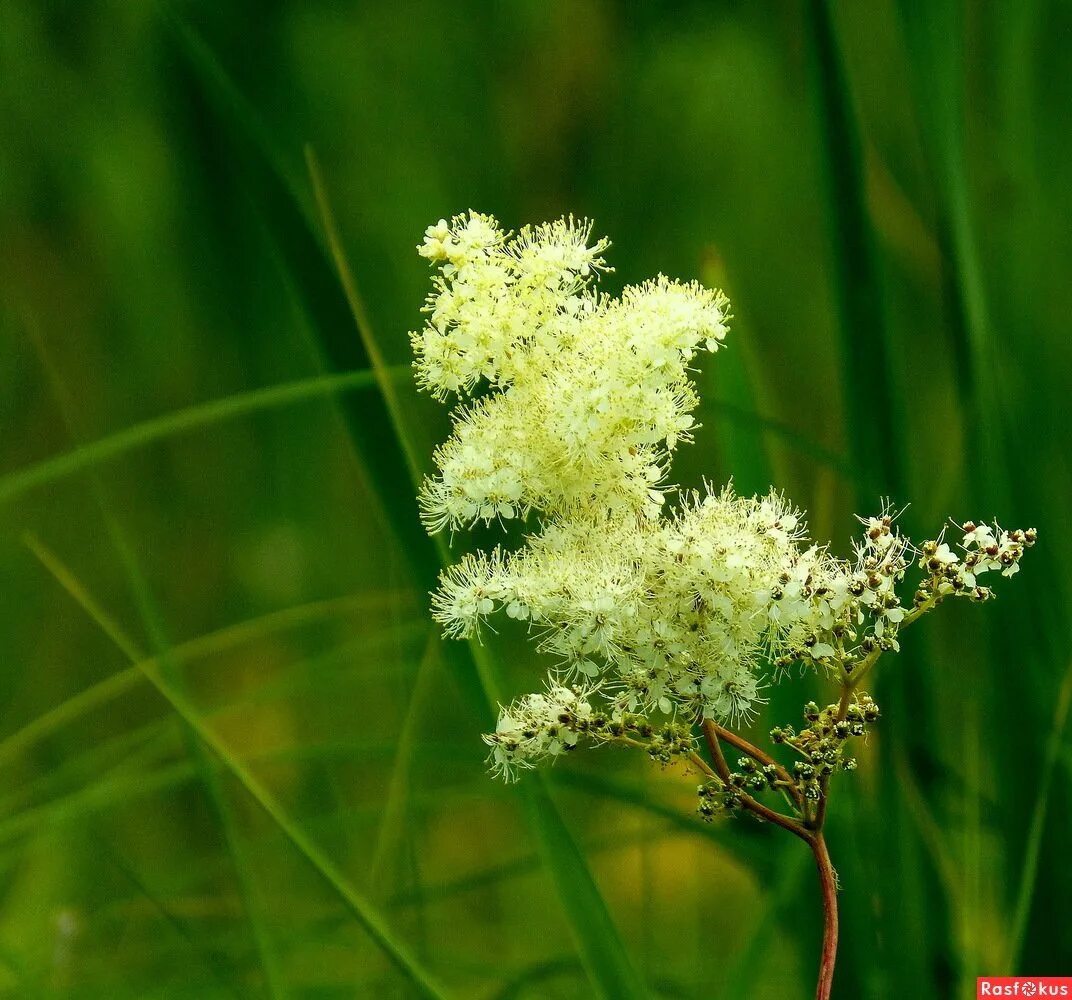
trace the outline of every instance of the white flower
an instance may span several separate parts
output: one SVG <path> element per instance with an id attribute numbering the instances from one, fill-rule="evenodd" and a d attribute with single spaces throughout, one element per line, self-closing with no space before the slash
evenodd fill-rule
<path id="1" fill-rule="evenodd" d="M 509 780 L 516 780 L 518 770 L 530 768 L 545 759 L 555 757 L 576 746 L 587 721 L 592 715 L 592 707 L 588 700 L 588 693 L 582 688 L 570 688 L 551 682 L 544 693 L 529 694 L 502 708 L 495 732 L 483 738 L 490 747 L 489 762 L 494 772 Z"/>

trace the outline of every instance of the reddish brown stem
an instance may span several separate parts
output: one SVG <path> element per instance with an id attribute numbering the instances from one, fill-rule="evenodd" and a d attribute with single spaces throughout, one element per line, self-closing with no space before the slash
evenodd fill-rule
<path id="1" fill-rule="evenodd" d="M 809 842 L 812 835 L 799 822 L 768 807 L 743 791 L 738 790 L 741 806 L 751 812 Z M 720 745 L 720 728 L 712 720 L 704 720 L 702 727 L 718 776 L 727 787 L 731 787 L 730 770 Z"/>
<path id="2" fill-rule="evenodd" d="M 807 843 L 813 853 L 818 871 L 824 917 L 824 929 L 819 974 L 816 991 L 816 1000 L 829 1000 L 836 959 L 838 930 L 837 882 L 820 824 L 825 817 L 825 801 L 820 803 L 820 809 L 810 829 L 790 817 L 777 813 L 743 792 L 739 792 L 742 807 L 792 833 Z M 759 751 L 746 741 L 709 720 L 703 720 L 702 727 L 714 766 L 714 771 L 726 786 L 730 786 L 730 770 L 721 747 L 721 739 L 759 760 Z"/>
<path id="3" fill-rule="evenodd" d="M 718 737 L 736 749 L 746 754 L 765 766 L 773 766 L 776 770 L 780 780 L 787 783 L 791 795 L 799 807 L 801 803 L 801 797 L 794 781 L 786 769 L 772 757 L 737 734 L 711 721 L 711 723 Z"/>
<path id="4" fill-rule="evenodd" d="M 807 825 L 812 829 L 821 830 L 824 824 L 827 810 L 830 776 L 828 775 L 820 780 L 821 793 L 813 821 Z M 843 720 L 846 716 L 851 703 L 852 696 L 855 690 L 855 683 L 847 681 L 843 685 L 836 716 L 837 721 Z"/>
<path id="5" fill-rule="evenodd" d="M 814 818 L 807 825 L 812 829 L 817 830 L 821 830 L 825 822 L 828 802 L 828 780 L 824 779 L 821 783 L 821 794 L 815 812 Z"/>
<path id="6" fill-rule="evenodd" d="M 818 831 L 808 839 L 815 858 L 819 876 L 824 916 L 824 928 L 819 975 L 816 992 L 816 1000 L 828 1000 L 831 990 L 836 959 L 838 939 L 838 910 L 836 877 L 822 833 Z"/>

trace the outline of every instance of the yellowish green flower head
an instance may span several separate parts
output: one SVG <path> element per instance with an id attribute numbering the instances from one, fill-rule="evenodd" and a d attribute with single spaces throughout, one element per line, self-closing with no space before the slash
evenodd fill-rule
<path id="1" fill-rule="evenodd" d="M 598 294 L 592 286 L 605 265 L 606 240 L 590 241 L 590 225 L 568 219 L 506 235 L 491 217 L 473 214 L 431 227 L 419 252 L 441 266 L 426 306 L 428 320 L 423 330 L 412 335 L 419 383 L 438 397 L 459 400 L 453 435 L 435 456 L 440 475 L 426 483 L 420 498 L 425 521 L 432 531 L 527 515 L 592 517 L 609 512 L 657 517 L 670 453 L 690 433 L 697 399 L 686 369 L 698 351 L 715 351 L 726 335 L 727 300 L 719 293 L 662 278 L 625 290 L 619 299 Z"/>
<path id="2" fill-rule="evenodd" d="M 940 537 L 917 550 L 898 531 L 891 511 L 861 521 L 865 529 L 851 560 L 838 559 L 808 539 L 803 515 L 777 493 L 745 499 L 728 487 L 681 496 L 675 505 L 664 504 L 671 458 L 678 444 L 691 438 L 697 394 L 689 373 L 701 354 L 717 352 L 728 334 L 729 304 L 722 292 L 660 276 L 611 298 L 595 289 L 609 242 L 591 237 L 591 225 L 571 218 L 506 234 L 492 217 L 472 212 L 429 227 L 419 253 L 436 266 L 424 329 L 411 334 L 418 384 L 454 406 L 452 435 L 435 453 L 436 474 L 423 483 L 419 503 L 430 532 L 522 518 L 531 529 L 521 549 L 470 554 L 444 572 L 432 609 L 448 637 L 478 637 L 482 621 L 497 613 L 525 622 L 552 664 L 544 693 L 527 695 L 504 709 L 496 732 L 487 736 L 493 768 L 504 776 L 575 747 L 583 737 L 598 742 L 622 731 L 621 719 L 647 732 L 649 718 L 739 721 L 790 663 L 845 671 L 882 649 L 897 649 L 897 631 L 908 617 L 950 596 L 990 597 L 978 576 L 994 569 L 1011 576 L 1034 534 L 966 524 L 956 550 Z M 925 573 L 906 608 L 896 590 L 915 560 Z"/>

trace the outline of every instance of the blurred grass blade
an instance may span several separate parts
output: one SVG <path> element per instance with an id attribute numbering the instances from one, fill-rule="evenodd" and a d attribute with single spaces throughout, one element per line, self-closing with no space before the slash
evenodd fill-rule
<path id="1" fill-rule="evenodd" d="M 195 734 L 215 755 L 343 903 L 400 971 L 408 978 L 421 996 L 441 1000 L 448 996 L 402 942 L 398 941 L 378 911 L 352 887 L 346 877 L 289 816 L 271 794 L 215 733 L 203 723 L 196 709 L 154 670 L 139 662 L 139 667 L 148 681 Z M 109 620 L 82 584 L 55 555 L 40 545 L 36 553 L 59 583 L 93 620 L 104 626 Z"/>
<path id="2" fill-rule="evenodd" d="M 810 458 L 818 465 L 829 467 L 847 482 L 861 485 L 859 472 L 851 460 L 783 422 L 758 412 L 752 405 L 737 400 L 748 399 L 747 389 L 740 385 L 732 391 L 733 400 L 722 398 L 706 399 L 703 404 L 739 429 L 722 429 L 718 434 L 727 457 L 726 465 L 734 472 L 734 481 L 740 493 L 746 494 L 765 491 L 771 484 L 785 481 L 790 477 L 784 470 L 784 462 L 776 464 L 770 448 L 758 444 L 764 435 L 777 439 L 784 448 Z M 731 368 L 730 375 L 720 372 L 721 386 L 737 380 L 738 363 L 728 362 L 722 366 Z M 751 471 L 748 475 L 739 476 L 737 470 L 743 468 Z"/>
<path id="3" fill-rule="evenodd" d="M 230 806 L 216 772 L 206 759 L 203 746 L 195 737 L 195 732 L 187 725 L 184 732 L 192 759 L 214 809 L 235 872 L 243 907 L 265 979 L 266 990 L 272 999 L 285 997 L 282 976 L 265 920 L 257 900 L 252 873 Z M 112 616 L 103 609 L 48 549 L 32 537 L 28 542 L 35 555 L 60 581 L 65 577 L 68 582 L 68 593 L 81 593 L 82 605 L 115 645 L 135 665 L 145 662 L 146 656 Z M 160 666 L 176 679 L 179 675 L 176 663 L 168 659 L 169 651 L 160 640 L 159 623 L 150 619 L 150 611 L 143 606 L 143 617 L 160 650 Z M 108 514 L 104 511 L 118 546 L 123 544 Z M 131 574 L 139 584 L 130 554 Z"/>
<path id="4" fill-rule="evenodd" d="M 354 595 L 306 603 L 233 624 L 173 646 L 170 653 L 177 662 L 185 662 L 216 654 L 285 629 L 297 628 L 310 623 L 338 616 L 376 609 L 382 603 L 374 596 Z M 65 726 L 143 683 L 146 669 L 159 669 L 158 657 L 149 657 L 142 663 L 117 672 L 73 695 L 0 741 L 0 766 Z M 45 551 L 35 535 L 26 532 L 23 536 L 24 542 L 32 552 Z M 103 629 L 106 622 L 112 630 L 118 627 L 106 617 L 96 623 Z M 401 595 L 389 595 L 385 600 L 393 604 Z M 114 642 L 117 633 L 110 634 Z"/>
<path id="5" fill-rule="evenodd" d="M 166 716 L 163 720 L 157 719 L 144 725 L 126 729 L 116 736 L 92 743 L 85 749 L 66 757 L 46 773 L 29 781 L 10 788 L 0 799 L 0 817 L 14 815 L 34 803 L 51 799 L 58 791 L 62 793 L 71 787 L 84 788 L 111 768 L 137 769 L 159 763 L 166 757 L 173 757 L 175 744 L 174 717 Z"/>
<path id="6" fill-rule="evenodd" d="M 510 980 L 488 998 L 491 1000 L 514 1000 L 527 994 L 537 984 L 571 973 L 585 971 L 574 956 L 566 955 L 543 960 L 535 963 Z"/>
<path id="7" fill-rule="evenodd" d="M 508 881 L 541 872 L 546 866 L 543 854 L 537 851 L 515 859 L 483 868 L 450 881 L 422 887 L 419 891 L 409 890 L 395 894 L 391 899 L 392 906 L 413 907 L 446 900 Z M 645 844 L 660 844 L 667 837 L 677 834 L 665 826 L 654 830 L 650 828 L 589 840 L 584 845 L 586 856 L 595 856 L 634 849 Z"/>
<path id="8" fill-rule="evenodd" d="M 252 413 L 283 407 L 307 400 L 376 385 L 376 379 L 371 371 L 365 370 L 334 375 L 324 375 L 234 395 L 157 417 L 78 447 L 73 450 L 0 477 L 0 504 L 9 501 L 34 488 L 45 485 L 165 439 Z M 394 369 L 382 377 L 392 378 L 409 369 Z"/>
<path id="9" fill-rule="evenodd" d="M 807 851 L 794 844 L 797 849 L 783 852 L 780 869 L 772 887 L 763 902 L 742 945 L 738 950 L 722 984 L 722 995 L 729 997 L 746 997 L 754 986 L 755 969 L 763 964 L 763 956 L 770 953 L 772 941 L 777 933 L 780 915 L 787 904 L 799 893 L 803 878 L 811 869 L 811 858 Z"/>
<path id="10" fill-rule="evenodd" d="M 412 437 L 405 429 L 404 409 L 384 356 L 376 339 L 372 334 L 369 316 L 343 249 L 341 238 L 316 156 L 311 146 L 306 146 L 305 153 L 307 168 L 327 243 L 358 334 L 367 354 L 395 431 L 395 436 L 407 463 L 410 482 L 418 485 L 423 477 L 424 465 L 417 456 Z"/>
<path id="11" fill-rule="evenodd" d="M 370 328 L 366 310 L 344 250 L 338 228 L 314 150 L 307 146 L 306 160 L 315 200 L 337 277 L 351 312 L 351 317 L 382 394 L 393 436 L 405 461 L 409 486 L 407 504 L 402 508 L 394 507 L 395 514 L 407 508 L 413 512 L 400 536 L 410 553 L 420 587 L 430 590 L 436 587 L 438 571 L 451 562 L 450 551 L 441 533 L 430 538 L 421 527 L 417 513 L 416 492 L 423 478 L 422 465 L 416 453 L 413 436 L 408 430 L 403 406 L 395 385 L 389 377 L 383 354 Z M 469 700 L 489 723 L 493 716 L 495 703 L 500 700 L 493 669 L 483 649 L 477 642 L 471 640 L 467 645 L 472 655 L 465 658 L 461 644 L 451 644 L 445 658 L 454 666 Z M 377 479 L 377 486 L 384 486 L 383 476 Z M 397 490 L 397 484 L 391 484 L 391 490 Z"/>
<path id="12" fill-rule="evenodd" d="M 776 477 L 769 437 L 762 431 L 776 427 L 776 422 L 757 416 L 765 408 L 760 402 L 762 392 L 760 368 L 753 353 L 750 340 L 738 331 L 730 349 L 719 352 L 718 363 L 710 366 L 705 378 L 712 390 L 711 406 L 730 419 L 718 419 L 713 428 L 726 471 L 733 478 L 736 489 L 744 495 L 766 492 L 772 483 L 785 480 L 783 468 Z M 707 286 L 722 288 L 735 301 L 727 269 L 720 254 L 711 253 L 705 263 L 702 279 Z"/>
<path id="13" fill-rule="evenodd" d="M 438 663 L 439 636 L 430 633 L 418 665 L 402 727 L 398 735 L 396 751 L 389 778 L 386 798 L 369 868 L 368 883 L 374 893 L 381 878 L 390 848 L 399 846 L 404 839 L 413 752 L 418 740 L 419 728 L 434 676 L 434 668 Z"/>
<path id="14" fill-rule="evenodd" d="M 1072 701 L 1072 662 L 1070 662 L 1057 697 L 1052 727 L 1046 747 L 1044 761 L 1039 773 L 1040 785 L 1031 820 L 1022 866 L 1012 924 L 1009 934 L 1008 956 L 1004 964 L 1004 972 L 1008 975 L 1017 975 L 1037 881 L 1043 834 L 1045 830 L 1055 766 L 1064 741 L 1064 735 Z"/>
<path id="15" fill-rule="evenodd" d="M 549 798 L 545 776 L 537 771 L 520 785 L 530 822 L 537 833 L 542 855 L 555 881 L 560 899 L 567 912 L 580 956 L 598 996 L 608 1000 L 642 1000 L 649 995 L 611 922 L 605 903 L 588 872 L 586 861 Z"/>
<path id="16" fill-rule="evenodd" d="M 825 198 L 832 236 L 833 290 L 837 302 L 845 424 L 854 462 L 864 479 L 856 498 L 859 513 L 873 509 L 882 494 L 903 498 L 906 484 L 903 444 L 903 409 L 895 380 L 882 283 L 882 266 L 868 210 L 862 146 L 847 75 L 837 39 L 830 0 L 807 0 L 805 9 L 811 77 L 814 82 Z M 891 725 L 890 739 L 878 742 L 885 760 L 880 772 L 883 800 L 889 803 L 870 849 L 888 859 L 899 891 L 880 913 L 869 913 L 858 896 L 847 899 L 843 915 L 846 924 L 865 919 L 875 927 L 880 950 L 866 947 L 863 936 L 850 936 L 844 943 L 855 952 L 845 958 L 865 969 L 880 964 L 884 990 L 908 993 L 928 976 L 936 960 L 933 942 L 945 935 L 943 907 L 930 898 L 926 855 L 917 830 L 907 821 L 906 809 L 897 804 L 905 792 L 893 778 L 891 747 L 923 740 L 912 693 L 922 687 L 920 663 L 906 654 L 889 681 L 883 676 L 883 709 Z M 921 947 L 904 948 L 899 939 L 907 927 Z"/>
<path id="17" fill-rule="evenodd" d="M 724 825 L 703 822 L 693 810 L 683 809 L 680 804 L 668 803 L 653 795 L 651 785 L 623 781 L 590 771 L 561 769 L 553 774 L 554 785 L 583 792 L 593 797 L 619 803 L 667 821 L 677 830 L 712 842 L 737 861 L 748 863 L 757 876 L 763 877 L 770 865 L 771 849 L 766 830 L 757 829 L 752 837 L 741 836 L 740 831 L 727 829 Z"/>
<path id="18" fill-rule="evenodd" d="M 137 773 L 100 776 L 96 783 L 41 805 L 22 809 L 17 813 L 0 821 L 0 844 L 6 844 L 21 837 L 39 833 L 108 809 L 117 804 L 125 804 L 190 781 L 198 775 L 192 763 L 184 762 Z"/>
<path id="19" fill-rule="evenodd" d="M 312 334 L 310 345 L 318 366 L 334 372 L 371 369 L 371 361 L 361 337 L 354 337 L 351 310 L 316 224 L 316 211 L 298 165 L 292 170 L 267 127 L 210 48 L 173 5 L 165 7 L 178 62 L 189 68 L 193 91 L 209 113 L 201 124 L 210 139 L 227 150 L 230 171 L 243 178 L 242 192 L 260 219 L 278 259 L 283 279 Z M 367 479 L 375 485 L 374 503 L 399 542 L 399 550 L 425 590 L 433 586 L 437 564 L 434 549 L 419 523 L 415 495 L 409 485 L 408 470 L 397 449 L 382 447 L 392 434 L 392 420 L 382 397 L 377 394 L 364 397 L 360 407 L 350 404 L 342 408 L 346 429 Z"/>
<path id="20" fill-rule="evenodd" d="M 268 994 L 273 1000 L 282 1000 L 284 993 L 278 960 L 258 901 L 249 863 L 228 801 L 219 783 L 219 776 L 209 764 L 205 750 L 190 727 L 184 725 L 183 734 L 188 752 L 198 771 L 230 857 L 242 902 L 242 908 L 259 961 Z M 106 492 L 99 477 L 92 473 L 90 482 L 111 541 L 128 580 L 143 623 L 159 655 L 161 671 L 177 689 L 182 682 L 181 671 L 169 655 L 170 647 L 164 632 L 162 617 L 152 600 L 133 553 L 111 512 Z M 27 330 L 36 348 L 62 419 L 72 440 L 78 440 L 72 403 L 59 373 L 53 366 L 33 316 L 27 314 Z M 135 664 L 146 659 L 137 642 L 128 636 L 116 620 L 105 612 L 82 587 L 85 598 L 98 612 L 100 626 L 119 649 Z M 51 555 L 40 549 L 35 555 Z"/>
<path id="21" fill-rule="evenodd" d="M 98 834 L 95 838 L 99 850 L 135 887 L 139 893 L 160 916 L 164 923 L 174 931 L 179 938 L 190 950 L 194 957 L 202 963 L 219 987 L 228 994 L 242 1000 L 242 995 L 227 978 L 218 956 L 214 951 L 205 952 L 189 932 L 184 921 L 171 912 L 166 903 L 139 875 L 135 869 L 114 851 Z"/>
<path id="22" fill-rule="evenodd" d="M 936 189 L 937 237 L 947 266 L 942 272 L 950 318 L 950 331 L 959 373 L 956 382 L 971 433 L 967 438 L 973 457 L 989 466 L 1002 458 L 997 373 L 1002 368 L 993 344 L 965 168 L 963 36 L 965 29 L 961 4 L 943 0 L 920 5 L 900 0 L 896 3 L 911 64 L 910 78 L 923 149 Z M 988 470 L 988 475 L 976 477 L 976 489 L 987 506 L 995 503 L 1002 478 Z"/>
<path id="23" fill-rule="evenodd" d="M 835 265 L 834 292 L 837 297 L 846 410 L 845 422 L 852 448 L 854 463 L 864 477 L 865 490 L 859 499 L 871 505 L 881 493 L 901 494 L 905 486 L 898 425 L 899 401 L 892 379 L 891 360 L 881 288 L 881 270 L 867 206 L 861 142 L 855 124 L 847 80 L 838 49 L 828 0 L 807 0 L 806 17 L 817 88 L 828 219 L 833 233 L 832 247 Z"/>

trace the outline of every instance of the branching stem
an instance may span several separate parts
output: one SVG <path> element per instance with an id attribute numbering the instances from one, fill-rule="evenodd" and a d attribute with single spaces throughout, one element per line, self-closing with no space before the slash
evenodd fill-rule
<path id="1" fill-rule="evenodd" d="M 799 803 L 805 819 L 804 823 L 774 811 L 743 791 L 737 790 L 742 808 L 788 831 L 808 844 L 814 856 L 819 876 L 824 919 L 824 928 L 816 1000 L 829 1000 L 837 952 L 838 928 L 837 881 L 821 829 L 822 821 L 825 817 L 825 793 L 818 805 L 814 818 L 809 820 L 809 805 L 793 782 L 793 799 Z M 714 766 L 714 772 L 727 788 L 732 787 L 730 769 L 721 746 L 723 741 L 765 765 L 774 764 L 789 781 L 789 774 L 768 755 L 740 736 L 709 720 L 703 720 L 702 728 Z M 709 773 L 710 768 L 701 761 Z"/>
<path id="2" fill-rule="evenodd" d="M 795 819 L 776 812 L 743 791 L 736 789 L 741 806 L 755 815 L 784 829 L 805 840 L 809 840 L 810 835 L 803 825 Z M 727 732 L 711 720 L 704 720 L 702 726 L 706 741 L 713 760 L 717 775 L 727 788 L 733 788 L 731 781 L 731 772 L 722 750 L 720 742 L 721 733 Z M 737 737 L 743 744 L 741 737 Z"/>
<path id="3" fill-rule="evenodd" d="M 802 798 L 796 784 L 787 770 L 769 755 L 739 735 L 710 720 L 710 725 L 719 738 L 764 766 L 772 766 L 776 769 L 779 779 L 790 791 L 797 806 L 801 806 Z"/>

